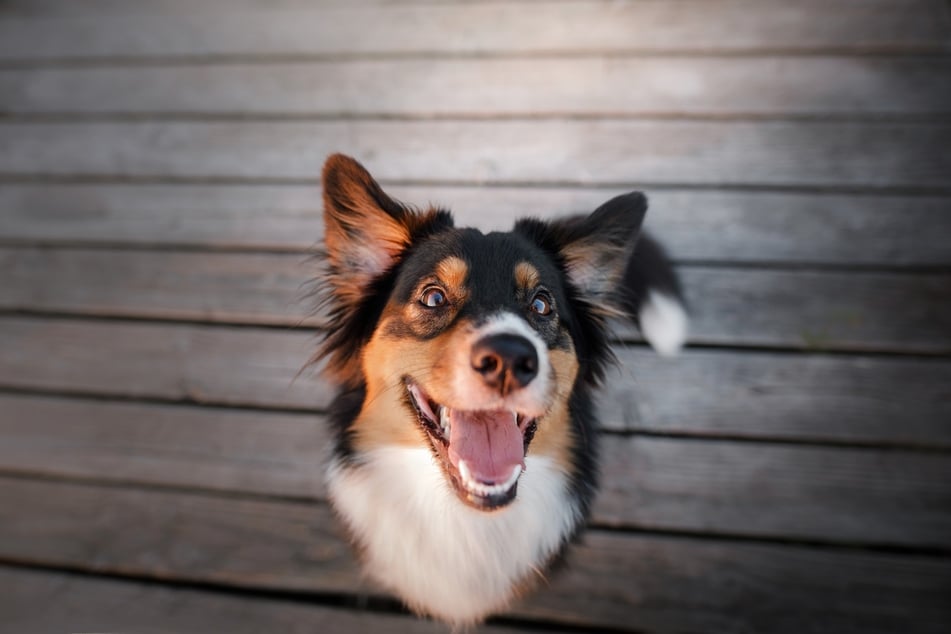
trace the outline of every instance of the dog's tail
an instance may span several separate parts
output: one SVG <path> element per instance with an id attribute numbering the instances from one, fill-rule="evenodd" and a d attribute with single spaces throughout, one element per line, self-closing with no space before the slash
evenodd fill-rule
<path id="1" fill-rule="evenodd" d="M 640 236 L 624 273 L 621 290 L 623 306 L 636 320 L 645 339 L 660 355 L 671 356 L 680 351 L 686 341 L 688 329 L 688 314 L 680 281 L 663 247 L 649 235 L 645 233 Z"/>

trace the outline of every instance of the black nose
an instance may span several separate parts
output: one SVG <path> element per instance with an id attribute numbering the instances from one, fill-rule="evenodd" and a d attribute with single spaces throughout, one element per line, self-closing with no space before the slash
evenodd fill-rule
<path id="1" fill-rule="evenodd" d="M 493 388 L 500 390 L 503 396 L 511 391 L 523 387 L 532 381 L 538 372 L 538 357 L 534 345 L 525 337 L 512 334 L 498 334 L 485 337 L 474 344 L 471 355 L 471 363 L 474 370 L 481 375 L 486 384 Z"/>

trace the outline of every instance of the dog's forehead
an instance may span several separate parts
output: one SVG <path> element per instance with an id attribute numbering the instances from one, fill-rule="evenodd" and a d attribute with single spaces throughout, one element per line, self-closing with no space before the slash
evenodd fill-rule
<path id="1" fill-rule="evenodd" d="M 473 296 L 488 300 L 509 298 L 514 287 L 531 287 L 540 284 L 557 285 L 558 281 L 556 268 L 551 258 L 541 249 L 522 236 L 511 232 L 494 232 L 486 234 L 474 229 L 458 229 L 432 236 L 417 246 L 403 264 L 397 284 L 397 295 L 406 297 L 413 292 L 421 280 L 434 276 L 442 280 L 447 270 L 452 272 L 452 279 L 444 279 L 444 282 L 462 281 Z"/>

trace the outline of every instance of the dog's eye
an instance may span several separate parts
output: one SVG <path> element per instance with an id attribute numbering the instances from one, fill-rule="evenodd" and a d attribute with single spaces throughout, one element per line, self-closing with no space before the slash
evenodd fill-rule
<path id="1" fill-rule="evenodd" d="M 543 293 L 537 293 L 533 299 L 530 306 L 533 312 L 539 315 L 546 316 L 550 314 L 552 310 L 551 299 Z"/>
<path id="2" fill-rule="evenodd" d="M 443 290 L 438 287 L 432 286 L 425 289 L 420 299 L 420 303 L 427 307 L 434 308 L 444 306 L 447 302 L 446 295 Z"/>

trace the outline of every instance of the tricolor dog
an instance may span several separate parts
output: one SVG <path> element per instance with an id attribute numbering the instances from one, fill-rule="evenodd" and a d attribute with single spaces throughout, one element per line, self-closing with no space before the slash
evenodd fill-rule
<path id="1" fill-rule="evenodd" d="M 662 354 L 674 354 L 685 340 L 686 316 L 675 273 L 657 243 L 639 232 L 648 202 L 637 192 L 611 199 L 588 215 L 544 221 L 532 218 L 518 220 L 511 231 L 488 233 L 454 226 L 450 212 L 440 209 L 415 210 L 390 198 L 357 161 L 338 154 L 328 159 L 323 172 L 326 275 L 320 282 L 330 323 L 317 356 L 326 360 L 326 375 L 340 387 L 330 413 L 336 439 L 328 474 L 330 501 L 350 534 L 366 574 L 417 612 L 456 625 L 476 624 L 527 591 L 584 526 L 597 487 L 598 464 L 595 390 L 611 356 L 608 335 L 608 320 L 625 314 L 637 320 L 646 339 Z"/>

